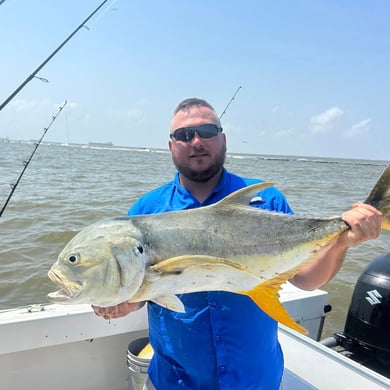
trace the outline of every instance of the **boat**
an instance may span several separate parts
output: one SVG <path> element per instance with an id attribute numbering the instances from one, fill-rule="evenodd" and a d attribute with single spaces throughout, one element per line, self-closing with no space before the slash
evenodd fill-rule
<path id="1" fill-rule="evenodd" d="M 142 383 L 145 379 L 148 359 L 139 355 L 140 348 L 132 349 L 135 344 L 144 346 L 148 340 L 148 330 L 147 315 L 145 307 L 123 318 L 108 321 L 96 316 L 89 305 L 77 305 L 36 304 L 0 311 L 0 388 L 11 390 L 34 388 L 42 390 L 67 390 L 71 389 L 84 390 L 136 390 L 142 388 Z M 294 319 L 309 331 L 307 336 L 279 324 L 279 338 L 285 357 L 285 367 L 283 381 L 283 390 L 342 389 L 390 389 L 389 369 L 379 372 L 352 358 L 358 346 L 376 354 L 366 341 L 357 340 L 347 334 L 335 334 L 330 343 L 320 341 L 326 314 L 330 309 L 327 292 L 322 290 L 304 291 L 286 283 L 280 294 L 280 300 Z M 74 31 L 0 106 L 1 111 L 16 95 L 62 47 L 77 31 L 86 26 L 86 22 L 105 4 L 105 0 Z M 355 346 L 349 355 L 334 349 L 342 342 Z M 85 147 L 114 147 L 112 142 L 89 142 Z M 373 291 L 378 291 L 373 287 L 371 299 L 383 303 Z M 0 142 L 11 142 L 8 138 L 0 138 Z"/>
<path id="2" fill-rule="evenodd" d="M 31 388 L 64 390 L 73 389 L 83 390 L 92 389 L 113 390 L 140 389 L 139 383 L 145 380 L 148 360 L 137 356 L 138 351 L 132 350 L 131 345 L 140 340 L 148 340 L 147 314 L 145 308 L 130 314 L 123 318 L 107 321 L 95 315 L 90 305 L 68 305 L 42 304 L 0 311 L 0 364 L 2 371 L 0 378 L 0 389 L 20 389 Z M 279 327 L 279 337 L 285 357 L 285 370 L 283 380 L 284 390 L 327 389 L 390 389 L 390 379 L 320 343 L 321 334 L 326 314 L 329 310 L 328 293 L 322 290 L 304 291 L 286 283 L 280 293 L 280 300 L 293 318 L 309 331 L 308 335 L 303 335 L 281 325 Z"/>

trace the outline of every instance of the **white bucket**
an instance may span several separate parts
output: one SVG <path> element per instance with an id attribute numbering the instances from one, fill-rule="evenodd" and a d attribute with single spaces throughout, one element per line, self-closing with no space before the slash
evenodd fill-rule
<path id="1" fill-rule="evenodd" d="M 149 337 L 144 337 L 139 339 L 133 340 L 128 346 L 127 358 L 127 362 L 130 374 L 128 379 L 129 385 L 129 390 L 142 390 L 148 376 L 147 372 L 151 357 L 143 357 L 139 356 L 143 349 L 148 345 L 149 341 Z"/>

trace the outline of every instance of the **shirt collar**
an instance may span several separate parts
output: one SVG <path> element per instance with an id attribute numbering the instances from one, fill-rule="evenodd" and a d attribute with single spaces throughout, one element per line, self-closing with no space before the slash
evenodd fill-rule
<path id="1" fill-rule="evenodd" d="M 226 169 L 223 166 L 221 177 L 218 183 L 212 191 L 207 198 L 201 205 L 205 205 L 213 203 L 221 199 L 225 196 L 224 192 L 224 188 L 226 188 L 227 179 L 228 177 Z M 176 188 L 179 193 L 189 195 L 193 197 L 191 193 L 184 187 L 182 185 L 180 181 L 179 172 L 176 172 L 174 178 L 174 183 Z M 218 194 L 222 194 L 219 197 Z"/>

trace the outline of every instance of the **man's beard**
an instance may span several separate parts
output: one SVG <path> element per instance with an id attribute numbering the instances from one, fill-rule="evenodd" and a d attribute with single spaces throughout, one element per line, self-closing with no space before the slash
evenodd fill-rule
<path id="1" fill-rule="evenodd" d="M 173 155 L 172 159 L 179 173 L 186 178 L 191 181 L 199 183 L 206 183 L 217 174 L 219 173 L 224 164 L 225 160 L 226 150 L 225 146 L 221 151 L 216 157 L 214 162 L 207 168 L 203 170 L 194 170 L 185 165 L 181 165 Z"/>

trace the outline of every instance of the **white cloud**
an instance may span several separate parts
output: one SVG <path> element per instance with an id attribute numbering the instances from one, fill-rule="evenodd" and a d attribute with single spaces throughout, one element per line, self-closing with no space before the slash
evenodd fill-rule
<path id="1" fill-rule="evenodd" d="M 66 108 L 67 107 L 69 109 L 77 109 L 79 108 L 79 104 L 75 102 L 71 101 L 68 101 L 67 104 Z M 59 104 L 57 105 L 62 105 L 63 103 Z"/>
<path id="2" fill-rule="evenodd" d="M 325 133 L 329 131 L 333 128 L 336 121 L 344 114 L 343 110 L 337 107 L 333 107 L 325 111 L 318 115 L 311 117 L 310 122 L 310 128 L 312 132 L 317 133 Z"/>
<path id="3" fill-rule="evenodd" d="M 347 138 L 351 138 L 368 132 L 370 131 L 370 125 L 372 121 L 369 117 L 351 126 L 351 128 L 343 132 L 343 136 Z"/>
<path id="4" fill-rule="evenodd" d="M 28 101 L 21 99 L 14 99 L 16 100 L 10 102 L 9 105 L 10 109 L 15 111 L 18 112 L 22 112 L 39 109 L 45 108 L 54 104 L 50 103 L 48 99 L 39 100 L 33 101 L 35 100 Z"/>

